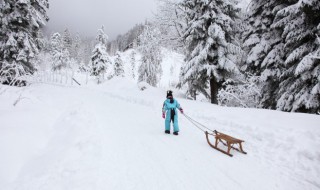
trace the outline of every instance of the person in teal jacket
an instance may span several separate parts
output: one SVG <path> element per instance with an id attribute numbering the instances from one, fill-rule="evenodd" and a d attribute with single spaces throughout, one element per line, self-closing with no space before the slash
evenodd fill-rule
<path id="1" fill-rule="evenodd" d="M 179 131 L 177 110 L 178 108 L 183 115 L 183 110 L 178 101 L 173 98 L 172 91 L 170 90 L 168 91 L 167 92 L 167 99 L 164 101 L 162 111 L 162 116 L 165 120 L 165 132 L 166 134 L 170 134 L 170 126 L 171 120 L 173 123 L 173 134 L 177 136 Z"/>

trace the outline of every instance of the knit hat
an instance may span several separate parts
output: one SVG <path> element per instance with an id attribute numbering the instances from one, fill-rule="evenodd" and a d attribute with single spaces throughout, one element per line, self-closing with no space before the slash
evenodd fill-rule
<path id="1" fill-rule="evenodd" d="M 173 91 L 169 90 L 167 92 L 167 97 L 166 95 L 167 99 L 169 96 L 173 97 L 172 92 Z"/>

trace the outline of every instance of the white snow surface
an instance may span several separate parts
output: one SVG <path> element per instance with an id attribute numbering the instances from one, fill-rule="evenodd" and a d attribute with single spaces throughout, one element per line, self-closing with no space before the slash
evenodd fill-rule
<path id="1" fill-rule="evenodd" d="M 149 87 L 141 91 L 136 83 L 125 78 L 114 78 L 99 85 L 91 84 L 80 86 L 53 85 L 40 83 L 21 88 L 0 86 L 0 190 L 65 190 L 142 189 L 191 190 L 196 189 L 209 190 L 283 190 L 320 189 L 320 116 L 314 115 L 266 110 L 222 107 L 203 102 L 186 100 L 176 89 L 174 95 L 189 116 L 210 128 L 223 132 L 246 141 L 242 146 L 249 154 L 245 155 L 232 150 L 233 157 L 226 156 L 207 145 L 204 133 L 192 125 L 186 118 L 179 114 L 180 136 L 164 134 L 164 121 L 161 116 L 161 110 L 165 95 L 165 89 Z"/>

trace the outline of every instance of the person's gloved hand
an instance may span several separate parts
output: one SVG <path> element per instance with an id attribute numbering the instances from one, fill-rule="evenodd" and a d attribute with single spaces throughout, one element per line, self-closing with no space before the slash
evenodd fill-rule
<path id="1" fill-rule="evenodd" d="M 179 109 L 182 114 L 184 113 L 182 108 Z"/>
<path id="2" fill-rule="evenodd" d="M 165 113 L 163 111 L 162 116 L 162 118 L 165 119 Z"/>

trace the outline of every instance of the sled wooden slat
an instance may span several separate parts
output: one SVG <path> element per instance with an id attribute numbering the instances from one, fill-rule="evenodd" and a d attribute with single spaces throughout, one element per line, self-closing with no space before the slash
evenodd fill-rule
<path id="1" fill-rule="evenodd" d="M 223 153 L 232 157 L 233 156 L 230 152 L 231 149 L 234 149 L 244 154 L 248 154 L 244 151 L 243 152 L 242 144 L 244 141 L 230 136 L 223 133 L 217 132 L 219 131 L 214 131 L 215 134 L 209 134 L 207 131 L 205 132 L 208 144 L 213 148 Z M 225 145 L 227 146 L 227 151 L 223 150 L 219 148 L 218 147 L 219 142 L 221 142 Z M 214 145 L 210 142 L 209 137 L 209 135 L 211 135 L 215 137 L 215 143 Z M 232 146 L 235 144 L 237 144 L 239 145 L 239 149 L 238 149 Z"/>

